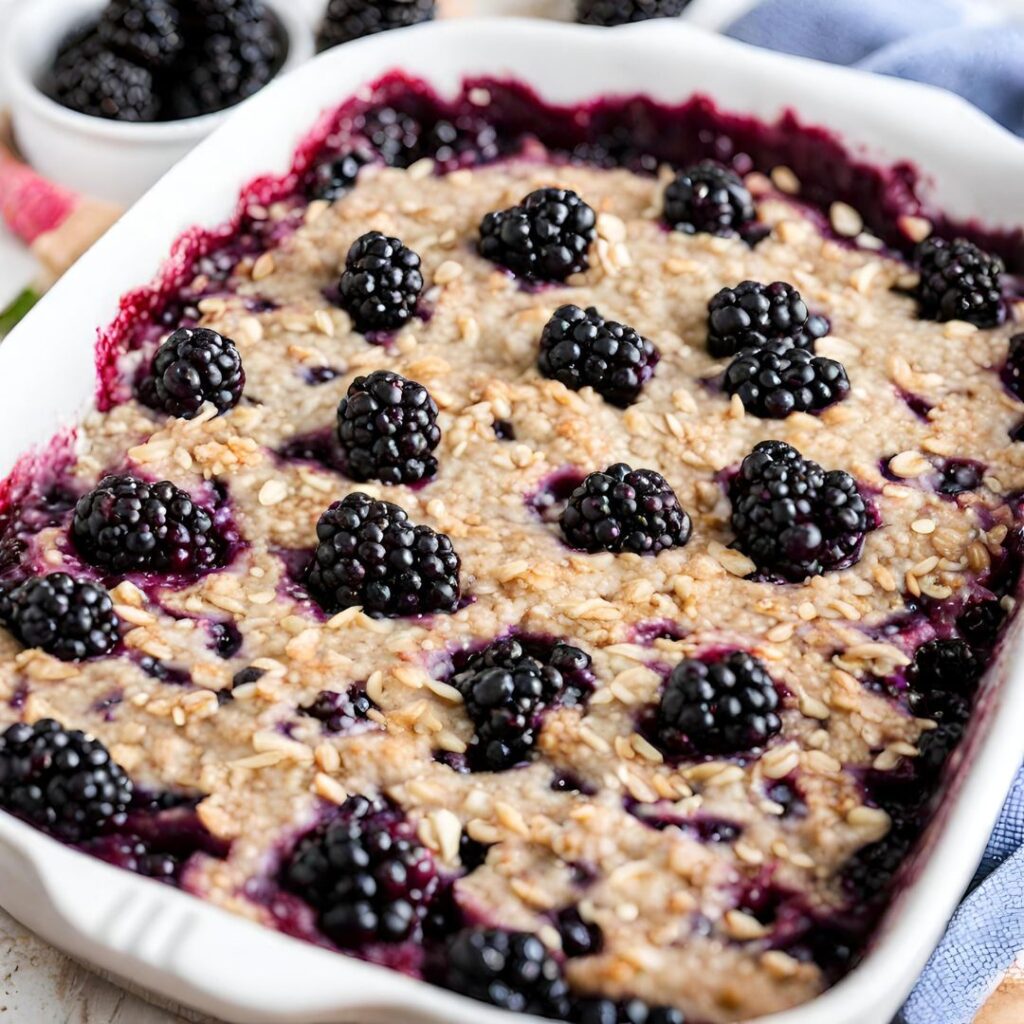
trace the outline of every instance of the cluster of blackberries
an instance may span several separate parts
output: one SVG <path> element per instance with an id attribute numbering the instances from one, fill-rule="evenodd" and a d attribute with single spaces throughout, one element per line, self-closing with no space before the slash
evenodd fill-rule
<path id="1" fill-rule="evenodd" d="M 615 26 L 659 18 L 679 16 L 692 0 L 577 0 L 576 8 L 578 21 L 582 23 L 601 26 Z"/>
<path id="2" fill-rule="evenodd" d="M 139 122 L 183 119 L 214 112 L 241 102 L 267 84 L 283 64 L 287 49 L 286 35 L 276 16 L 259 0 L 110 0 L 98 19 L 75 32 L 58 51 L 46 83 L 47 91 L 57 102 L 80 113 L 108 119 Z"/>
<path id="3" fill-rule="evenodd" d="M 330 0 L 319 28 L 317 39 L 319 49 L 324 50 L 349 41 L 384 31 L 407 27 L 430 20 L 435 16 L 436 0 Z"/>

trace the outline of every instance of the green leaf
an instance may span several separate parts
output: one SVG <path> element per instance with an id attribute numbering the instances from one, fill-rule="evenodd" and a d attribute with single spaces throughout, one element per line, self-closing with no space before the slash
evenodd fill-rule
<path id="1" fill-rule="evenodd" d="M 39 300 L 41 296 L 31 288 L 27 288 L 16 297 L 0 314 L 0 339 L 7 335 L 33 307 Z"/>

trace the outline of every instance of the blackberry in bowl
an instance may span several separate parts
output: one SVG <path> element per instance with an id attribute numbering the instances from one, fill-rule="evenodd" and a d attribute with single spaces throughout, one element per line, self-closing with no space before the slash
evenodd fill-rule
<path id="1" fill-rule="evenodd" d="M 407 27 L 429 21 L 435 16 L 436 0 L 329 0 L 317 34 L 317 46 L 320 51 L 360 38 L 382 32 Z"/>
<path id="2" fill-rule="evenodd" d="M 676 230 L 689 234 L 704 233 L 722 236 L 740 234 L 756 220 L 756 211 L 752 197 L 742 180 L 734 171 L 712 161 L 704 161 L 679 172 L 666 188 L 663 211 L 664 221 Z"/>
<path id="3" fill-rule="evenodd" d="M 80 26 L 64 41 L 42 83 L 48 95 L 64 107 L 86 115 L 120 121 L 152 122 L 181 120 L 213 113 L 237 104 L 267 84 L 285 64 L 290 40 L 273 6 L 259 0 L 110 0 L 96 21 Z"/>
<path id="4" fill-rule="evenodd" d="M 12 116 L 22 152 L 39 173 L 83 194 L 124 206 L 131 202 L 218 125 L 224 111 L 255 93 L 280 73 L 307 60 L 313 53 L 312 30 L 297 5 L 281 0 L 79 0 L 36 0 L 12 13 L 7 33 L 14 58 L 8 68 L 12 87 Z"/>
<path id="5" fill-rule="evenodd" d="M 106 829 L 123 824 L 133 795 L 133 784 L 121 767 L 115 763 L 102 743 L 76 730 L 66 730 L 52 719 L 41 719 L 32 726 L 21 723 L 11 725 L 0 737 L 0 806 L 65 841 L 78 842 L 96 836 Z"/>

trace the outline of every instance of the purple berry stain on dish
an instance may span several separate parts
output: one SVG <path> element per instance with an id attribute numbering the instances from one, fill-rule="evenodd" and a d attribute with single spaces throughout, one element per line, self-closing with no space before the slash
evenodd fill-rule
<path id="1" fill-rule="evenodd" d="M 303 372 L 303 380 L 310 386 L 316 387 L 333 381 L 342 376 L 344 371 L 338 369 L 331 366 L 324 365 L 310 368 Z"/>
<path id="2" fill-rule="evenodd" d="M 896 392 L 900 398 L 920 421 L 924 422 L 928 422 L 930 413 L 933 406 L 927 399 L 901 388 L 897 388 Z"/>
<path id="3" fill-rule="evenodd" d="M 682 815 L 668 802 L 645 804 L 630 798 L 625 801 L 625 807 L 628 812 L 648 827 L 660 831 L 670 828 L 676 828 L 703 843 L 732 843 L 742 835 L 743 825 L 739 823 L 704 813 L 688 816 Z"/>
<path id="4" fill-rule="evenodd" d="M 553 777 L 550 785 L 551 791 L 562 793 L 578 793 L 584 795 L 593 795 L 597 792 L 595 788 L 571 772 L 557 771 Z"/>
<path id="5" fill-rule="evenodd" d="M 679 624 L 668 619 L 661 619 L 637 624 L 633 629 L 631 642 L 647 647 L 652 646 L 659 640 L 676 641 L 684 639 L 687 634 L 687 630 Z"/>
<path id="6" fill-rule="evenodd" d="M 271 552 L 282 564 L 283 571 L 277 586 L 277 592 L 280 597 L 296 602 L 302 607 L 303 613 L 324 623 L 329 617 L 311 594 L 307 584 L 307 579 L 315 557 L 315 548 L 309 548 L 276 548 Z"/>
<path id="7" fill-rule="evenodd" d="M 899 483 L 903 486 L 913 485 L 922 486 L 933 491 L 945 499 L 954 500 L 961 494 L 978 490 L 981 486 L 985 475 L 986 465 L 976 460 L 961 458 L 945 458 L 933 457 L 929 460 L 933 467 L 933 471 L 909 480 L 894 473 L 890 465 L 893 455 L 880 460 L 879 467 L 881 474 L 886 480 Z"/>
<path id="8" fill-rule="evenodd" d="M 365 684 L 354 683 L 345 691 L 326 690 L 320 691 L 310 703 L 300 706 L 299 710 L 302 715 L 312 718 L 320 722 L 325 733 L 350 735 L 378 727 L 370 718 L 370 712 L 378 710 L 377 706 L 367 694 Z"/>
<path id="9" fill-rule="evenodd" d="M 527 497 L 527 505 L 544 523 L 557 523 L 566 503 L 573 492 L 585 479 L 586 474 L 575 467 L 568 466 L 560 469 L 544 478 L 535 492 Z"/>
<path id="10" fill-rule="evenodd" d="M 283 444 L 278 450 L 278 455 L 286 461 L 308 463 L 340 473 L 345 473 L 345 457 L 335 430 L 329 426 L 293 438 Z"/>
<path id="11" fill-rule="evenodd" d="M 191 674 L 186 668 L 170 664 L 147 655 L 139 655 L 135 660 L 141 670 L 148 676 L 170 685 L 183 686 L 191 686 L 193 682 Z"/>
<path id="12" fill-rule="evenodd" d="M 115 712 L 117 707 L 124 702 L 124 691 L 118 688 L 111 691 L 102 697 L 93 704 L 91 710 L 98 715 L 106 722 L 111 722 L 115 720 Z"/>
<path id="13" fill-rule="evenodd" d="M 770 780 L 765 786 L 765 795 L 768 799 L 782 808 L 781 818 L 793 817 L 800 818 L 805 816 L 807 812 L 807 805 L 800 791 L 797 777 L 794 775 L 777 780 Z"/>

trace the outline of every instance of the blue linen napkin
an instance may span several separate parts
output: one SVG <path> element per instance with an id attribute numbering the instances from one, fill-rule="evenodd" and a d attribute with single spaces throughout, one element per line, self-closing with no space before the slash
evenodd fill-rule
<path id="1" fill-rule="evenodd" d="M 725 35 L 773 50 L 859 68 L 944 87 L 966 98 L 1012 132 L 1024 136 L 1024 23 L 1016 24 L 987 15 L 984 6 L 965 0 L 763 0 L 725 30 Z"/>
<path id="2" fill-rule="evenodd" d="M 1024 136 L 1024 26 L 979 14 L 979 6 L 967 0 L 764 0 L 724 30 L 726 35 L 761 47 L 937 85 L 958 93 L 1015 134 Z M 999 981 L 1024 949 L 1024 768 L 1020 769 L 974 881 L 895 1024 L 969 1024 Z"/>
<path id="3" fill-rule="evenodd" d="M 993 989 L 1024 948 L 1024 772 L 1018 772 L 972 886 L 957 912 L 903 1009 L 897 1024 L 969 1024 Z"/>

